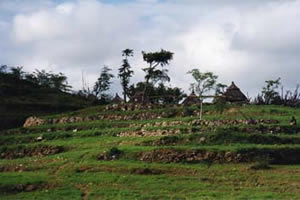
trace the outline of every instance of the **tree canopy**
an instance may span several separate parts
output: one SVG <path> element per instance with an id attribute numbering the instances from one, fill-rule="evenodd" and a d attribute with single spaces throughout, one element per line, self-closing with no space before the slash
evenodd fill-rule
<path id="1" fill-rule="evenodd" d="M 214 72 L 206 72 L 202 73 L 199 69 L 192 69 L 192 70 L 187 73 L 190 74 L 191 74 L 194 79 L 195 82 L 191 84 L 191 90 L 195 91 L 201 98 L 205 93 L 206 93 L 213 89 L 215 87 L 217 80 L 218 76 L 213 73 Z"/>
<path id="2" fill-rule="evenodd" d="M 94 86 L 93 91 L 96 97 L 101 98 L 99 99 L 105 102 L 108 95 L 106 93 L 110 88 L 112 82 L 111 79 L 115 76 L 110 72 L 112 71 L 108 66 L 104 66 L 101 70 L 101 72 L 99 77 L 96 82 Z"/>
<path id="3" fill-rule="evenodd" d="M 131 49 L 126 49 L 122 51 L 122 56 L 125 57 L 122 61 L 123 62 L 120 68 L 119 67 L 119 72 L 118 76 L 120 79 L 121 84 L 123 91 L 124 100 L 126 103 L 127 99 L 129 87 L 130 79 L 134 73 L 132 69 L 131 71 L 131 67 L 128 61 L 128 57 L 131 56 L 133 56 L 133 50 Z"/>

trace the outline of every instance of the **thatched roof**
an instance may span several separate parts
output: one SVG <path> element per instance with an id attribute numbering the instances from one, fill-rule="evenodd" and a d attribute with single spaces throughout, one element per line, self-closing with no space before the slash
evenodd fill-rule
<path id="1" fill-rule="evenodd" d="M 132 102 L 139 103 L 150 103 L 150 101 L 148 95 L 146 95 L 144 96 L 144 93 L 140 91 L 138 91 L 138 93 L 137 91 L 131 99 Z M 144 101 L 143 100 L 144 97 Z"/>
<path id="2" fill-rule="evenodd" d="M 226 92 L 224 92 L 222 96 L 223 96 L 226 101 L 234 103 L 235 102 L 239 102 L 243 103 L 244 102 L 248 102 L 248 99 L 247 98 L 235 84 L 233 81 L 232 84 L 227 88 Z"/>
<path id="3" fill-rule="evenodd" d="M 123 103 L 124 100 L 118 95 L 118 94 L 117 92 L 113 100 L 112 99 L 112 103 L 117 104 Z"/>
<path id="4" fill-rule="evenodd" d="M 199 104 L 201 103 L 200 98 L 196 95 L 194 91 L 192 91 L 192 93 L 187 97 L 186 98 L 182 103 L 184 105 L 190 105 Z"/>

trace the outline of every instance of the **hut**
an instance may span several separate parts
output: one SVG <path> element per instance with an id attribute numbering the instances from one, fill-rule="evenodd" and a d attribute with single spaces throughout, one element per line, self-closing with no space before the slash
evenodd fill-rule
<path id="1" fill-rule="evenodd" d="M 184 105 L 191 105 L 200 104 L 201 102 L 200 98 L 196 95 L 194 91 L 192 91 L 192 93 L 187 97 L 186 98 L 182 103 Z"/>
<path id="2" fill-rule="evenodd" d="M 113 104 L 120 104 L 124 102 L 124 101 L 118 94 L 117 92 L 116 94 L 112 101 Z"/>
<path id="3" fill-rule="evenodd" d="M 223 97 L 225 101 L 232 103 L 248 103 L 248 99 L 247 98 L 235 84 L 233 81 L 232 83 L 223 94 L 222 97 Z"/>
<path id="4" fill-rule="evenodd" d="M 145 97 L 143 92 L 136 92 L 132 98 L 131 99 L 132 102 L 136 103 L 140 103 L 140 104 L 144 103 L 146 104 L 150 103 L 150 100 L 148 96 L 146 94 Z"/>

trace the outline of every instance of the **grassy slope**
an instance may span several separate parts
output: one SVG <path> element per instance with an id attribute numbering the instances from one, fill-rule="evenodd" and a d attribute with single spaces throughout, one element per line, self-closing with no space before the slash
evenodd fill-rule
<path id="1" fill-rule="evenodd" d="M 30 116 L 40 116 L 64 112 L 78 109 L 83 108 L 87 106 L 92 105 L 92 103 L 76 96 L 53 89 L 49 88 L 43 88 L 25 80 L 19 80 L 9 76 L 5 77 L 0 77 L 0 119 L 1 123 L 0 125 L 0 129 L 19 127 L 23 124 L 26 118 Z"/>
<path id="2" fill-rule="evenodd" d="M 214 164 L 210 166 L 205 163 L 192 164 L 184 163 L 150 163 L 136 160 L 135 153 L 164 148 L 193 149 L 202 149 L 218 151 L 238 150 L 250 148 L 263 149 L 261 148 L 277 149 L 283 147 L 287 147 L 296 149 L 300 148 L 300 135 L 294 134 L 280 133 L 276 134 L 264 133 L 257 134 L 261 139 L 255 140 L 251 139 L 251 133 L 239 132 L 239 126 L 235 132 L 231 132 L 224 127 L 228 134 L 220 138 L 218 134 L 210 129 L 205 131 L 178 135 L 177 143 L 159 146 L 149 145 L 166 138 L 156 137 L 115 137 L 116 133 L 123 131 L 135 131 L 137 127 L 129 127 L 130 124 L 151 123 L 159 121 L 191 121 L 197 117 L 174 118 L 136 121 L 114 121 L 102 120 L 90 122 L 60 125 L 47 125 L 1 133 L 1 148 L 19 149 L 33 147 L 39 145 L 64 146 L 67 151 L 59 154 L 40 157 L 27 157 L 9 160 L 5 159 L 0 160 L 0 167 L 8 169 L 0 173 L 0 199 L 137 199 L 300 199 L 300 165 L 273 165 L 270 170 L 250 170 L 249 166 L 253 163 L 227 164 Z M 290 117 L 294 114 L 299 122 L 300 110 L 275 106 L 248 106 L 241 109 L 249 116 L 259 119 L 279 119 L 281 124 L 273 126 L 287 126 Z M 127 155 L 115 161 L 97 161 L 97 155 L 112 148 L 117 147 Z M 204 109 L 211 112 L 203 117 L 210 120 L 223 119 L 242 119 L 239 113 L 228 111 L 223 114 L 217 114 L 213 112 L 214 108 L 210 106 Z M 87 109 L 62 115 L 63 116 L 76 116 L 99 115 L 103 110 L 102 106 Z M 32 191 L 18 191 L 12 192 L 7 190 L 21 184 L 26 185 L 47 185 Z M 136 173 L 137 169 L 150 169 L 159 173 L 155 175 L 143 175 Z M 202 137 L 204 133 L 209 140 L 204 144 L 197 142 L 197 138 Z M 36 143 L 35 138 L 42 136 L 46 140 Z M 150 112 L 163 112 L 168 109 L 157 109 Z M 48 128 L 57 128 L 52 132 L 48 132 Z M 110 113 L 120 113 L 115 110 Z M 71 131 L 76 128 L 80 131 Z M 166 127 L 170 129 L 179 127 Z M 276 140 L 271 138 L 277 136 Z M 133 114 L 129 112 L 125 114 Z"/>

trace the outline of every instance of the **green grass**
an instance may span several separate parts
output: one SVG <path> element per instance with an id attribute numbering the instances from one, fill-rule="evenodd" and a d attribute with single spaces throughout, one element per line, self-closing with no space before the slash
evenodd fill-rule
<path id="1" fill-rule="evenodd" d="M 149 152 L 162 149 L 173 149 L 177 151 L 240 152 L 259 152 L 261 156 L 266 153 L 277 155 L 289 152 L 300 153 L 300 126 L 291 127 L 288 122 L 293 115 L 300 122 L 300 109 L 277 106 L 257 106 L 249 105 L 244 107 L 233 106 L 221 114 L 216 112 L 214 106 L 204 106 L 204 120 L 227 120 L 242 119 L 246 116 L 255 119 L 274 119 L 279 120 L 278 124 L 221 126 L 215 127 L 192 126 L 188 124 L 199 116 L 190 116 L 182 117 L 177 115 L 148 120 L 102 120 L 63 124 L 48 124 L 37 127 L 23 128 L 0 132 L 1 152 L 17 152 L 27 149 L 35 149 L 42 146 L 62 146 L 65 151 L 57 154 L 42 156 L 27 156 L 15 159 L 0 159 L 0 199 L 95 199 L 207 199 L 300 199 L 300 163 L 277 165 L 271 164 L 271 169 L 254 170 L 250 168 L 256 162 L 244 163 L 225 163 L 221 164 L 213 163 L 209 166 L 206 162 L 194 163 L 185 162 L 173 163 L 145 162 L 138 160 L 137 155 L 143 152 Z M 68 116 L 133 115 L 147 112 L 160 114 L 169 112 L 182 113 L 185 108 L 165 108 L 159 107 L 151 110 L 123 111 L 104 111 L 105 107 L 97 106 L 78 111 L 57 115 L 47 116 L 46 119 Z M 138 131 L 142 129 L 149 131 L 168 130 L 181 130 L 181 134 L 169 136 L 137 137 L 117 137 L 118 133 Z M 113 148 L 117 148 L 123 153 L 119 159 L 111 160 L 97 160 L 98 155 L 109 151 Z M 42 185 L 32 191 L 20 190 L 13 192 L 7 189 L 21 185 Z M 170 122 L 181 121 L 182 125 L 153 126 L 156 122 Z M 143 170 L 158 172 L 155 174 L 143 174 Z M 35 140 L 42 135 L 43 141 Z M 272 131 L 279 128 L 279 131 Z"/>

